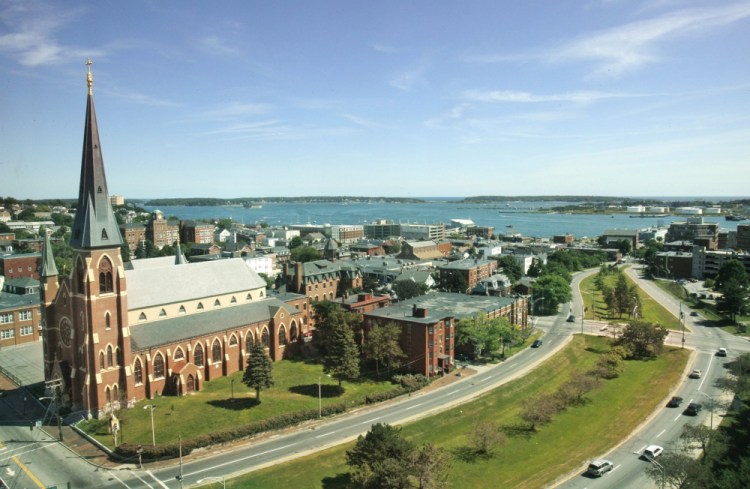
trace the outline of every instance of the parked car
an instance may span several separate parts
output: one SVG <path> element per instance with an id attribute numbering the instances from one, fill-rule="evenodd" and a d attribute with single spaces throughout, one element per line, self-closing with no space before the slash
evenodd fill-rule
<path id="1" fill-rule="evenodd" d="M 538 339 L 534 341 L 531 346 L 533 348 L 537 348 L 541 346 L 544 340 Z"/>
<path id="2" fill-rule="evenodd" d="M 697 311 L 691 311 L 690 316 L 695 317 L 697 317 L 699 315 Z"/>
<path id="3" fill-rule="evenodd" d="M 726 348 L 719 348 L 717 352 L 716 351 L 716 356 L 725 357 L 727 356 L 727 352 L 728 353 Z"/>
<path id="4" fill-rule="evenodd" d="M 567 322 L 575 322 L 576 320 L 575 316 L 573 315 L 569 315 L 567 319 Z"/>
<path id="5" fill-rule="evenodd" d="M 701 411 L 702 407 L 702 405 L 695 403 L 689 403 L 687 407 L 684 411 L 683 414 L 691 416 L 695 416 Z"/>
<path id="6" fill-rule="evenodd" d="M 587 469 L 587 474 L 598 477 L 601 476 L 610 471 L 614 468 L 613 462 L 603 459 L 592 460 Z"/>
<path id="7" fill-rule="evenodd" d="M 656 445 L 648 445 L 644 450 L 641 457 L 647 460 L 651 460 L 654 459 L 663 453 L 663 447 Z"/>
<path id="8" fill-rule="evenodd" d="M 700 369 L 694 369 L 689 375 L 690 378 L 697 379 L 701 378 L 702 372 Z"/>
<path id="9" fill-rule="evenodd" d="M 667 407 L 679 407 L 684 399 L 682 397 L 674 396 L 669 400 L 668 404 L 667 402 Z"/>

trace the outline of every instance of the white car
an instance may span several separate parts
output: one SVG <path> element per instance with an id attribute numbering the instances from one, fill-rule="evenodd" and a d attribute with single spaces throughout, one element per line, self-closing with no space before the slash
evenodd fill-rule
<path id="1" fill-rule="evenodd" d="M 640 458 L 644 458 L 647 460 L 652 460 L 654 459 L 663 453 L 663 447 L 656 445 L 648 445 L 644 450 Z"/>
<path id="2" fill-rule="evenodd" d="M 614 468 L 614 464 L 610 461 L 605 459 L 596 459 L 591 462 L 587 469 L 587 474 L 594 476 L 599 477 L 610 471 Z"/>
<path id="3" fill-rule="evenodd" d="M 701 378 L 702 372 L 700 369 L 694 369 L 689 375 L 690 378 L 697 379 Z"/>

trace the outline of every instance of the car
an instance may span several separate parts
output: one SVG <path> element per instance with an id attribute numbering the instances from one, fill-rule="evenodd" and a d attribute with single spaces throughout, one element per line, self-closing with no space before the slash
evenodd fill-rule
<path id="1" fill-rule="evenodd" d="M 728 353 L 726 348 L 719 348 L 717 352 L 716 351 L 716 356 L 725 357 L 727 356 L 727 352 Z"/>
<path id="2" fill-rule="evenodd" d="M 575 316 L 573 315 L 569 315 L 567 319 L 567 322 L 575 322 L 576 320 Z"/>
<path id="3" fill-rule="evenodd" d="M 663 447 L 656 445 L 648 445 L 644 450 L 641 457 L 647 460 L 652 460 L 654 459 L 663 453 Z"/>
<path id="4" fill-rule="evenodd" d="M 693 403 L 689 403 L 687 407 L 684 411 L 683 414 L 691 416 L 695 416 L 700 412 L 702 408 L 702 404 Z"/>
<path id="5" fill-rule="evenodd" d="M 591 462 L 588 467 L 586 473 L 592 476 L 599 477 L 610 471 L 614 468 L 613 462 L 603 459 L 596 459 Z"/>
<path id="6" fill-rule="evenodd" d="M 533 348 L 537 348 L 541 346 L 544 340 L 538 339 L 534 341 L 531 346 Z"/>
<path id="7" fill-rule="evenodd" d="M 697 317 L 699 315 L 698 312 L 694 311 L 691 311 L 690 316 L 695 317 Z"/>
<path id="8" fill-rule="evenodd" d="M 697 379 L 701 378 L 702 374 L 702 371 L 699 369 L 694 369 L 689 375 L 690 378 Z"/>
<path id="9" fill-rule="evenodd" d="M 678 407 L 682 404 L 683 398 L 678 396 L 673 396 L 669 401 L 667 404 L 667 407 Z"/>

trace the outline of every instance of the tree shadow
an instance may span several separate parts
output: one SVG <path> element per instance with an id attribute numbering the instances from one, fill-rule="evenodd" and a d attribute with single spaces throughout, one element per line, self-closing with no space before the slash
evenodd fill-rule
<path id="1" fill-rule="evenodd" d="M 333 477 L 328 476 L 323 478 L 321 482 L 323 489 L 345 489 L 349 487 L 351 482 L 350 477 L 348 473 L 340 473 Z"/>
<path id="2" fill-rule="evenodd" d="M 240 398 L 217 400 L 212 400 L 207 402 L 209 405 L 220 408 L 224 409 L 235 410 L 242 410 L 251 408 L 256 406 L 260 404 L 258 400 L 254 398 L 248 398 L 244 397 Z"/>
<path id="3" fill-rule="evenodd" d="M 337 385 L 325 384 L 320 385 L 320 392 L 319 389 L 319 384 L 315 383 L 316 384 L 300 385 L 289 387 L 289 392 L 316 398 L 319 396 L 323 398 L 334 398 L 339 397 L 344 393 L 344 389 Z"/>
<path id="4" fill-rule="evenodd" d="M 452 455 L 457 459 L 465 463 L 475 463 L 479 461 L 485 461 L 493 458 L 492 452 L 481 452 L 472 447 L 463 446 L 461 447 L 457 447 L 450 450 Z"/>
<path id="5" fill-rule="evenodd" d="M 528 439 L 537 431 L 534 428 L 527 424 L 521 423 L 510 425 L 505 425 L 500 428 L 501 432 L 510 437 L 514 437 Z"/>

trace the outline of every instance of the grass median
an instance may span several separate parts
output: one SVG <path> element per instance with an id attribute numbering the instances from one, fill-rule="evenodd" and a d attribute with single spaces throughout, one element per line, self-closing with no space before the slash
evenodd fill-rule
<path id="1" fill-rule="evenodd" d="M 523 400 L 541 393 L 551 393 L 573 376 L 590 369 L 600 355 L 609 350 L 609 340 L 603 337 L 577 336 L 564 349 L 524 377 L 502 386 L 470 402 L 405 426 L 402 433 L 416 444 L 433 443 L 452 454 L 449 484 L 453 488 L 510 487 L 527 488 L 543 487 L 591 459 L 600 456 L 623 439 L 659 405 L 680 380 L 689 355 L 687 350 L 667 348 L 659 358 L 649 361 L 627 361 L 620 377 L 606 381 L 597 389 L 586 395 L 587 401 L 582 405 L 568 408 L 555 416 L 552 422 L 533 431 L 526 429 L 518 416 Z M 335 489 L 347 487 L 348 479 L 344 453 L 354 444 L 347 444 L 227 481 L 227 488 L 314 488 Z M 491 458 L 472 458 L 463 456 L 469 443 L 468 434 L 477 420 L 489 420 L 503 428 L 507 435 L 506 442 L 496 450 Z"/>

